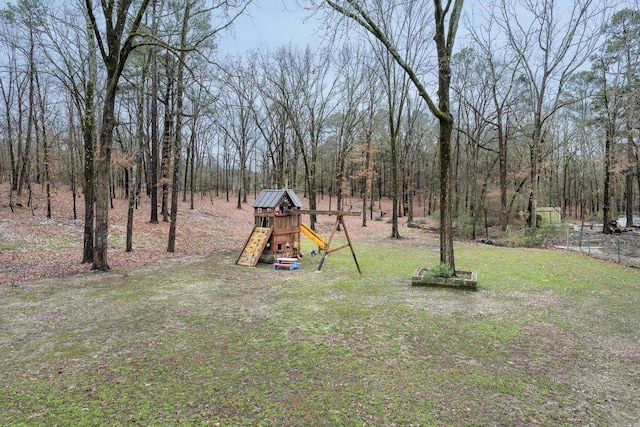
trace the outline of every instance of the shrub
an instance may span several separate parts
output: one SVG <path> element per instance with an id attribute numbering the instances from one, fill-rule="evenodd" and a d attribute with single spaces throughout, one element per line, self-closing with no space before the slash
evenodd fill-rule
<path id="1" fill-rule="evenodd" d="M 434 277 L 449 278 L 453 277 L 454 273 L 451 269 L 447 264 L 443 263 L 433 268 L 428 269 L 427 273 L 425 273 L 429 276 Z"/>
<path id="2" fill-rule="evenodd" d="M 516 235 L 509 233 L 499 241 L 501 245 L 509 247 L 524 247 L 529 248 L 542 247 L 546 239 L 553 236 L 558 232 L 563 232 L 564 228 L 546 224 L 534 231 L 528 230 L 522 235 Z"/>
<path id="3" fill-rule="evenodd" d="M 453 226 L 454 232 L 456 236 L 469 239 L 473 237 L 473 223 L 474 219 L 466 214 L 461 213 L 453 220 Z"/>

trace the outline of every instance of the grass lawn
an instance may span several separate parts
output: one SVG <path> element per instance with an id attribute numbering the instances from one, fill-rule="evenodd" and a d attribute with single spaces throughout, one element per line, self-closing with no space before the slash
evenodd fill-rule
<path id="1" fill-rule="evenodd" d="M 458 246 L 456 252 L 457 268 L 478 271 L 479 292 L 410 286 L 415 267 L 437 265 L 438 249 L 415 240 L 355 244 L 363 275 L 358 274 L 348 249 L 329 256 L 321 272 L 316 270 L 320 258 L 304 257 L 301 270 L 275 270 L 266 264 L 253 268 L 234 266 L 238 253 L 220 252 L 209 256 L 163 261 L 138 270 L 91 273 L 32 282 L 0 288 L 0 425 L 166 425 L 263 426 L 357 425 L 486 426 L 633 425 L 640 417 L 640 271 L 572 253 L 479 246 Z"/>

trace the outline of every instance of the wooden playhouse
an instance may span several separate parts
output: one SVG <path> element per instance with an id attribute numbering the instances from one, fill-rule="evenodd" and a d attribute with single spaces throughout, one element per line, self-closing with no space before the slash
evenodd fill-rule
<path id="1" fill-rule="evenodd" d="M 302 208 L 302 204 L 293 190 L 287 189 L 276 190 L 275 189 L 262 190 L 252 205 L 254 209 L 254 228 L 245 245 L 236 263 L 237 265 L 255 266 L 258 261 L 268 263 L 280 258 L 297 258 L 300 254 L 300 228 L 301 222 L 299 210 Z"/>
<path id="2" fill-rule="evenodd" d="M 344 222 L 344 216 L 359 216 L 361 212 L 340 211 L 302 210 L 302 204 L 292 189 L 276 190 L 270 189 L 261 191 L 252 206 L 254 210 L 254 228 L 236 262 L 237 265 L 254 266 L 259 262 L 270 263 L 275 261 L 274 268 L 279 266 L 300 268 L 296 261 L 301 257 L 300 237 L 301 233 L 305 234 L 311 241 L 318 245 L 318 252 L 322 252 L 322 257 L 317 270 L 320 270 L 327 256 L 342 249 L 349 248 L 359 273 L 360 268 Z M 309 226 L 301 221 L 302 214 L 335 215 L 336 219 L 330 238 L 326 241 Z M 348 243 L 331 249 L 331 242 L 341 225 Z"/>

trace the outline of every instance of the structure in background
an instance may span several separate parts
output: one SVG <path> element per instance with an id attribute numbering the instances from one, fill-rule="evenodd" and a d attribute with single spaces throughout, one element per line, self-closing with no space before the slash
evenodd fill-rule
<path id="1" fill-rule="evenodd" d="M 537 223 L 538 221 L 539 226 L 546 225 L 560 225 L 562 222 L 561 213 L 562 211 L 560 207 L 538 207 L 536 210 L 538 218 Z"/>
<path id="2" fill-rule="evenodd" d="M 300 214 L 298 210 L 303 206 L 293 190 L 288 189 L 276 190 L 262 190 L 252 205 L 254 209 L 254 228 L 245 245 L 236 263 L 237 265 L 255 266 L 258 261 L 269 263 L 274 261 L 278 258 L 298 258 L 300 254 Z"/>

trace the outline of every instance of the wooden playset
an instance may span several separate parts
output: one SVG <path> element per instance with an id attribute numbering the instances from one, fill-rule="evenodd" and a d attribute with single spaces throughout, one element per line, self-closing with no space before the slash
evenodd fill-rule
<path id="1" fill-rule="evenodd" d="M 237 262 L 240 265 L 255 266 L 258 261 L 268 263 L 272 262 L 277 258 L 298 258 L 300 254 L 300 214 L 296 212 L 301 208 L 302 204 L 296 195 L 292 190 L 262 190 L 252 205 L 254 209 L 254 228 Z"/>
<path id="2" fill-rule="evenodd" d="M 358 216 L 361 212 L 338 211 L 302 210 L 302 204 L 293 190 L 287 189 L 277 190 L 262 190 L 252 205 L 254 209 L 254 228 L 235 264 L 249 266 L 254 266 L 259 262 L 274 263 L 274 269 L 281 268 L 295 269 L 301 267 L 297 261 L 302 255 L 300 251 L 300 233 L 303 233 L 318 245 L 318 251 L 323 254 L 318 269 L 321 269 L 327 256 L 339 250 L 350 247 L 359 274 L 361 271 L 343 219 L 344 216 Z M 301 214 L 333 215 L 337 217 L 330 239 L 326 241 L 299 218 Z M 331 250 L 331 243 L 340 225 L 344 231 L 348 243 Z"/>

